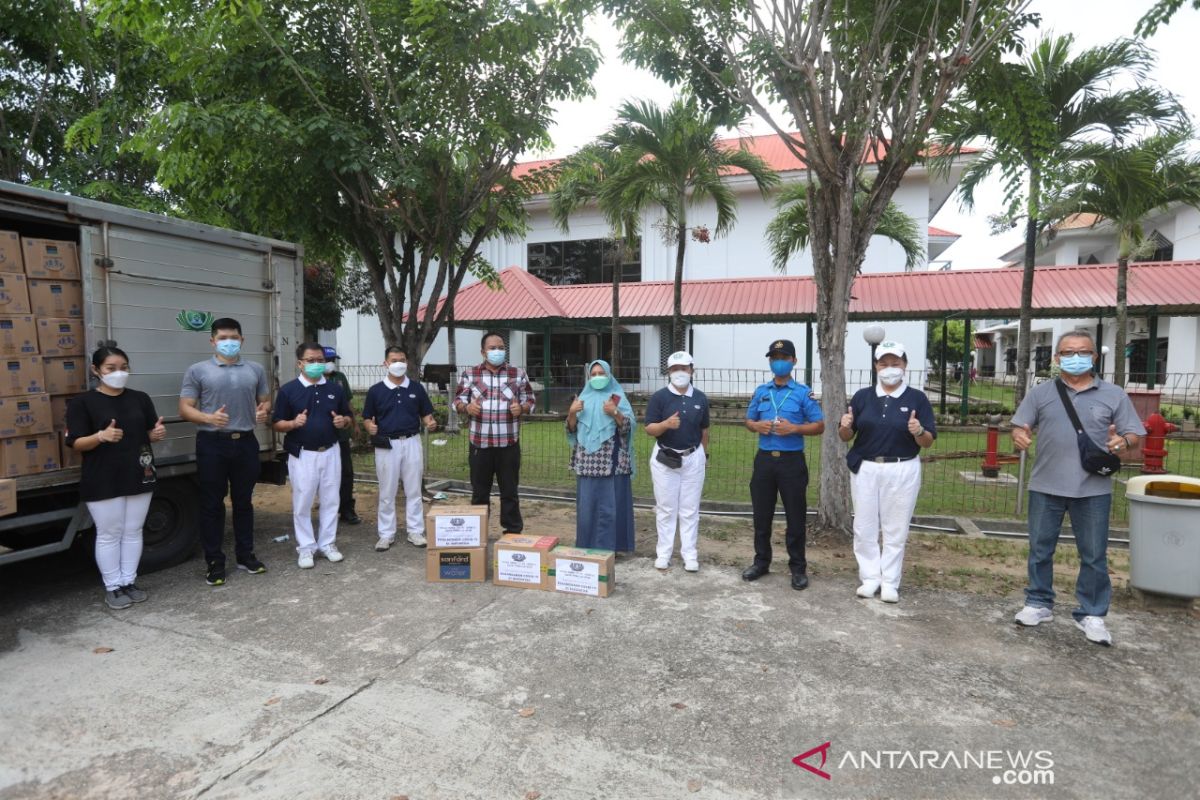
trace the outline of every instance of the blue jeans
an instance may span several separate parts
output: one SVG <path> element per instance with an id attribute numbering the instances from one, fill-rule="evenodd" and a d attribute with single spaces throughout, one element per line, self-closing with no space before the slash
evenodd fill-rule
<path id="1" fill-rule="evenodd" d="M 1064 514 L 1069 512 L 1072 529 L 1081 563 L 1075 593 L 1079 606 L 1071 612 L 1077 621 L 1086 616 L 1105 617 L 1111 601 L 1111 583 L 1108 573 L 1106 555 L 1112 494 L 1078 498 L 1053 495 L 1030 490 L 1029 495 L 1029 548 L 1028 569 L 1029 585 L 1025 591 L 1027 606 L 1053 608 L 1055 593 L 1053 587 L 1053 558 L 1061 530 Z"/>

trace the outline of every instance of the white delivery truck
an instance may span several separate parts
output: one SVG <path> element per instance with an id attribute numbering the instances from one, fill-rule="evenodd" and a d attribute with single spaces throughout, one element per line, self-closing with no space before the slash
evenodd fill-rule
<path id="1" fill-rule="evenodd" d="M 297 245 L 0 181 L 0 230 L 11 244 L 15 232 L 30 253 L 74 242 L 78 257 L 77 285 L 64 277 L 57 286 L 81 293 L 76 325 L 84 340 L 74 360 L 21 353 L 0 354 L 0 369 L 40 365 L 50 370 L 51 389 L 65 386 L 74 370 L 82 370 L 91 388 L 90 353 L 106 342 L 126 350 L 132 366 L 131 387 L 148 392 L 168 429 L 167 439 L 154 445 L 159 480 L 144 529 L 143 572 L 187 560 L 197 547 L 194 426 L 178 417 L 178 400 L 183 374 L 190 364 L 212 356 L 209 329 L 214 318 L 231 317 L 240 321 L 245 339 L 242 356 L 263 364 L 275 390 L 279 386 L 281 361 L 291 378 L 292 351 L 302 337 L 302 249 Z M 72 452 L 62 453 L 62 412 L 68 392 L 47 399 L 32 395 L 39 410 L 49 402 L 55 412 L 53 437 L 29 438 L 30 448 L 55 441 L 60 450 L 56 463 L 48 455 L 37 465 L 14 470 L 31 474 L 15 475 L 16 513 L 0 517 L 0 565 L 68 549 L 79 533 L 92 525 L 77 492 L 80 471 Z M 0 324 L 28 324 L 28 318 L 66 316 L 72 309 L 46 309 L 45 304 L 59 300 L 45 293 L 52 276 L 17 278 L 13 258 L 0 266 L 13 290 L 0 290 Z M 279 437 L 266 425 L 258 429 L 263 482 L 282 483 L 286 476 Z M 28 295 L 42 306 L 19 314 L 21 291 Z"/>

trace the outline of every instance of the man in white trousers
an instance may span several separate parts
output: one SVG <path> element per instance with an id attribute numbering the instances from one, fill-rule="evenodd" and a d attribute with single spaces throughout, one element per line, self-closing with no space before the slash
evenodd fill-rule
<path id="1" fill-rule="evenodd" d="M 340 385 L 325 380 L 325 349 L 319 344 L 306 342 L 297 347 L 298 378 L 281 386 L 277 394 L 274 410 L 274 430 L 286 433 L 284 447 L 289 456 L 288 465 L 293 498 L 293 521 L 299 568 L 306 569 L 314 567 L 314 553 L 319 552 L 331 562 L 340 562 L 343 558 L 335 543 L 339 510 L 341 475 L 341 456 L 337 432 L 350 425 L 352 420 L 349 399 Z M 314 498 L 320 499 L 319 530 L 314 536 L 311 516 Z"/>
<path id="2" fill-rule="evenodd" d="M 656 518 L 658 539 L 655 566 L 662 571 L 669 568 L 678 526 L 681 552 L 686 572 L 699 571 L 697 543 L 700 503 L 706 469 L 710 421 L 708 399 L 691 384 L 695 362 L 689 353 L 680 350 L 670 355 L 667 362 L 669 385 L 657 391 L 649 400 L 645 416 L 645 431 L 657 440 L 651 454 L 650 465 L 656 504 Z"/>
<path id="3" fill-rule="evenodd" d="M 384 366 L 386 373 L 385 379 L 369 388 L 364 404 L 363 419 L 374 449 L 374 457 L 379 486 L 377 521 L 379 539 L 375 546 L 376 551 L 388 551 L 395 538 L 397 529 L 396 508 L 396 493 L 401 482 L 404 487 L 407 540 L 416 547 L 425 547 L 421 481 L 423 470 L 423 454 L 420 434 L 422 423 L 429 432 L 437 428 L 431 401 L 423 386 L 407 374 L 408 365 L 406 352 L 396 345 L 386 348 Z"/>

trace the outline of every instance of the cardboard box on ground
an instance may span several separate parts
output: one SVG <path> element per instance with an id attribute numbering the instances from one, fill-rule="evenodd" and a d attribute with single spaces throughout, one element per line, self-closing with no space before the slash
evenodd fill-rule
<path id="1" fill-rule="evenodd" d="M 484 505 L 455 505 L 451 506 L 435 506 L 430 508 L 425 518 L 427 546 L 432 549 L 455 548 L 477 548 L 486 546 L 488 537 L 489 507 Z"/>
<path id="2" fill-rule="evenodd" d="M 426 582 L 453 583 L 483 583 L 487 576 L 487 547 L 477 548 L 448 548 L 434 549 L 426 548 Z"/>
<path id="3" fill-rule="evenodd" d="M 548 576 L 551 589 L 559 592 L 602 597 L 608 597 L 615 582 L 615 555 L 613 551 L 559 545 L 551 551 Z"/>
<path id="4" fill-rule="evenodd" d="M 520 534 L 504 534 L 493 546 L 493 584 L 501 586 L 529 589 L 553 590 L 548 575 L 551 551 L 560 539 L 555 536 L 540 536 Z"/>

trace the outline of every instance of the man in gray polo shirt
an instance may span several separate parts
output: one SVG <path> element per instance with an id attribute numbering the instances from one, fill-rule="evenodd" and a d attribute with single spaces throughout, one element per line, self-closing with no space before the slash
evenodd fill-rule
<path id="1" fill-rule="evenodd" d="M 1104 621 L 1112 595 L 1106 555 L 1112 494 L 1112 477 L 1093 474 L 1083 469 L 1075 430 L 1054 381 L 1045 381 L 1030 390 L 1012 418 L 1014 447 L 1023 451 L 1031 445 L 1036 427 L 1037 451 L 1029 486 L 1029 584 L 1024 608 L 1014 617 L 1017 624 L 1031 627 L 1051 620 L 1055 593 L 1053 589 L 1053 558 L 1065 513 L 1069 513 L 1081 564 L 1076 584 L 1077 608 L 1072 611 L 1076 626 L 1094 643 L 1111 646 L 1112 640 Z M 1061 367 L 1061 378 L 1086 434 L 1095 445 L 1116 454 L 1135 446 L 1145 430 L 1124 390 L 1093 375 L 1096 346 L 1089 332 L 1075 331 L 1061 335 L 1052 360 Z"/>
<path id="2" fill-rule="evenodd" d="M 266 422 L 271 406 L 270 389 L 264 368 L 258 363 L 241 359 L 240 352 L 243 339 L 240 325 L 235 319 L 221 318 L 213 323 L 211 340 L 215 353 L 213 358 L 191 365 L 184 376 L 179 403 L 180 417 L 197 425 L 196 452 L 199 505 L 198 523 L 207 566 L 206 580 L 209 585 L 222 585 L 225 581 L 225 556 L 222 548 L 225 524 L 225 498 L 227 490 L 231 498 L 237 567 L 251 574 L 263 574 L 267 568 L 254 554 L 252 493 L 260 472 L 259 447 L 253 428 Z"/>

